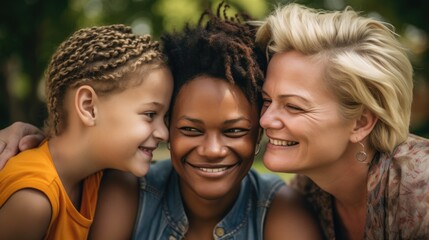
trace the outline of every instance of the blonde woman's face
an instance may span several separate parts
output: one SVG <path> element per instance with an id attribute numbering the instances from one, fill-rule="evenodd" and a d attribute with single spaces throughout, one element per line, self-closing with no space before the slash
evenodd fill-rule
<path id="1" fill-rule="evenodd" d="M 264 104 L 260 121 L 261 126 L 266 130 L 266 134 L 269 140 L 263 160 L 266 166 L 272 171 L 287 172 L 309 173 L 315 170 L 327 169 L 331 167 L 352 155 L 350 137 L 354 125 L 354 121 L 344 119 L 339 112 L 339 103 L 335 96 L 331 93 L 322 77 L 324 65 L 313 60 L 309 57 L 294 51 L 275 54 L 269 64 L 263 89 Z"/>

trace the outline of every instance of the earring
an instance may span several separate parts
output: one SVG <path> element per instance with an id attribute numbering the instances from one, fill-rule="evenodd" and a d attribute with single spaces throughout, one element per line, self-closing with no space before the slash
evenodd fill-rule
<path id="1" fill-rule="evenodd" d="M 257 156 L 260 151 L 260 144 L 258 143 L 255 150 L 255 156 L 256 154 Z"/>
<path id="2" fill-rule="evenodd" d="M 367 157 L 367 153 L 365 151 L 365 147 L 363 143 L 361 142 L 357 142 L 362 146 L 362 150 L 356 153 L 355 158 L 356 156 L 356 160 L 362 163 L 369 163 L 366 161 Z"/>
<path id="3" fill-rule="evenodd" d="M 169 143 L 168 141 L 166 146 L 169 151 L 171 149 L 170 142 Z"/>

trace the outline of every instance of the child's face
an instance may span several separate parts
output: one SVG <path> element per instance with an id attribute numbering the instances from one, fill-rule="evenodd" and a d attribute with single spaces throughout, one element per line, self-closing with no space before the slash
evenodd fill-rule
<path id="1" fill-rule="evenodd" d="M 168 130 L 166 127 L 164 119 L 169 106 L 170 100 L 172 94 L 173 82 L 170 69 L 163 67 L 149 71 L 139 85 L 132 85 L 122 92 L 108 96 L 99 98 L 99 104 L 98 117 L 96 120 L 96 132 L 97 136 L 93 138 L 97 147 L 94 152 L 99 152 L 101 155 L 100 159 L 106 168 L 112 168 L 130 172 L 137 176 L 142 176 L 147 173 L 152 157 L 152 153 L 158 145 L 159 141 L 166 141 L 168 138 Z M 141 78 L 142 75 L 135 73 L 128 76 L 134 78 Z"/>
<path id="2" fill-rule="evenodd" d="M 253 162 L 255 147 L 257 141 L 259 126 L 256 106 L 252 106 L 239 88 L 221 79 L 206 77 L 198 77 L 182 87 L 175 101 L 171 122 L 170 131 L 171 152 L 172 162 L 181 179 L 181 187 L 183 195 L 188 197 L 192 196 L 207 199 L 231 199 L 237 194 L 242 180 L 248 172 Z"/>

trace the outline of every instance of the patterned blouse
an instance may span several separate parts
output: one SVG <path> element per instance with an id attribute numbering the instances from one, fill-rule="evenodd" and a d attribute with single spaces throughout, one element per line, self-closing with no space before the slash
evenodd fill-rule
<path id="1" fill-rule="evenodd" d="M 391 240 L 398 239 L 429 239 L 429 140 L 411 134 L 405 142 L 396 147 L 392 155 L 380 154 L 378 158 L 374 159 L 371 164 L 369 169 L 367 186 L 368 190 L 367 214 L 365 228 L 365 235 L 364 239 L 371 239 L 378 240 L 387 239 Z M 333 208 L 334 203 L 331 195 L 321 189 L 307 177 L 298 174 L 291 182 L 292 186 L 297 189 L 305 195 L 317 213 L 325 235 L 327 239 L 335 240 L 335 236 Z"/>

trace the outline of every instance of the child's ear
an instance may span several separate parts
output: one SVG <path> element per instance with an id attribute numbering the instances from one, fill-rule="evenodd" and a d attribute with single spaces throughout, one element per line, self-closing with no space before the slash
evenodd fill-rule
<path id="1" fill-rule="evenodd" d="M 364 109 L 364 110 L 359 118 L 355 121 L 355 125 L 351 135 L 351 139 L 349 139 L 353 142 L 359 142 L 361 141 L 370 134 L 378 120 L 377 116 L 372 112 L 367 109 Z"/>
<path id="2" fill-rule="evenodd" d="M 87 85 L 79 86 L 75 94 L 75 105 L 77 113 L 83 124 L 87 126 L 95 126 L 95 123 L 97 115 L 97 108 L 96 104 L 97 100 L 97 95 L 93 88 L 92 87 Z"/>

